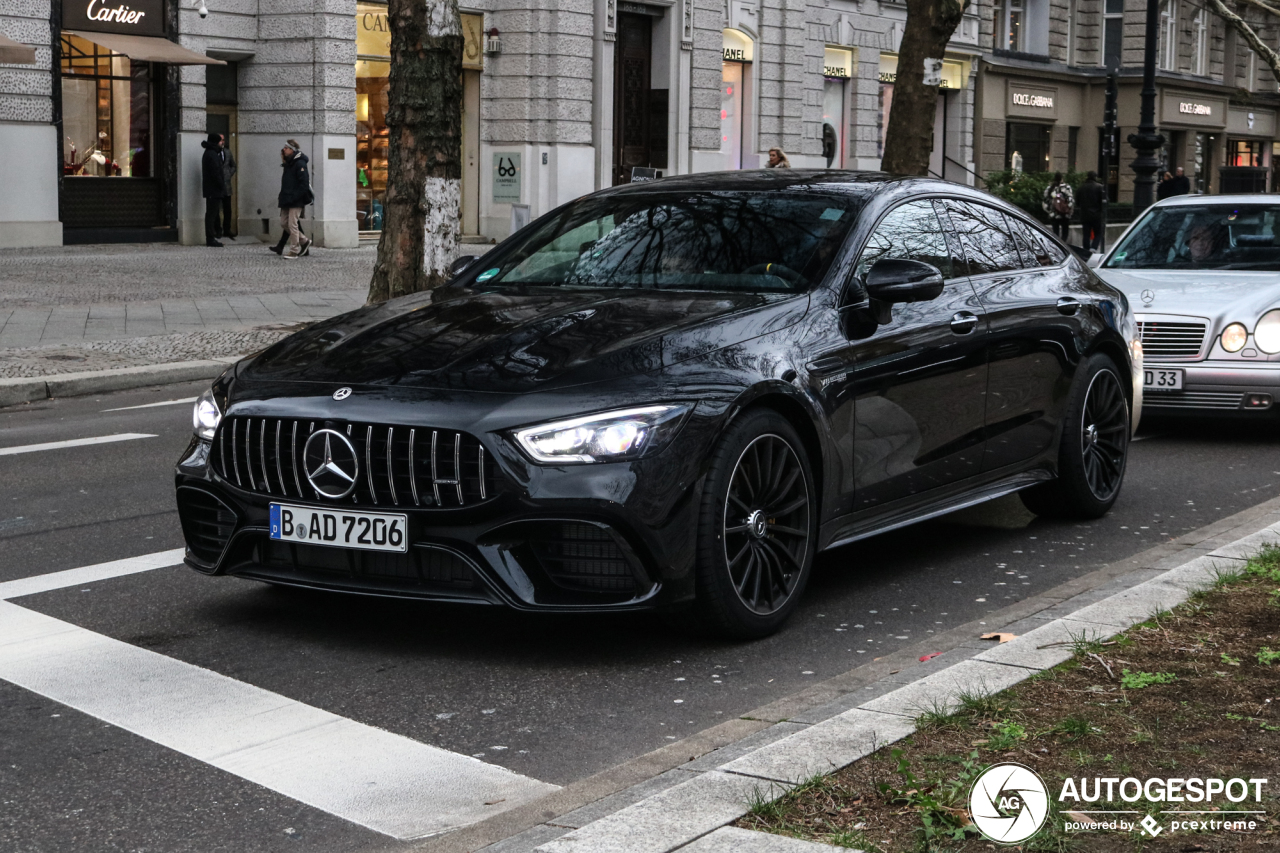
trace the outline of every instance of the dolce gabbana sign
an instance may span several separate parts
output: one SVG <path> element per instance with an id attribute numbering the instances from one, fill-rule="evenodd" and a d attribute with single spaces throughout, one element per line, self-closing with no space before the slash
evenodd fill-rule
<path id="1" fill-rule="evenodd" d="M 1007 85 L 1007 105 L 1006 112 L 1007 116 L 1055 120 L 1057 116 L 1059 95 L 1057 87 L 1043 87 L 1020 84 L 1009 81 Z"/>
<path id="2" fill-rule="evenodd" d="M 1227 100 L 1198 93 L 1179 92 L 1166 90 L 1162 94 L 1162 106 L 1160 116 L 1160 125 L 1190 125 L 1209 128 L 1223 128 L 1227 121 Z"/>
<path id="3" fill-rule="evenodd" d="M 63 15 L 62 26 L 63 30 L 125 34 L 144 36 L 165 36 L 164 0 L 62 0 Z"/>

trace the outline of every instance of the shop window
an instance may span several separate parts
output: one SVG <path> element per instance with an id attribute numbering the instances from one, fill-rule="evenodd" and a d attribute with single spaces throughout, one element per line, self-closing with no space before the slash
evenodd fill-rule
<path id="1" fill-rule="evenodd" d="M 387 21 L 387 6 L 362 2 L 357 4 L 356 119 L 356 213 L 359 231 L 381 231 L 385 215 L 385 201 L 389 144 L 389 130 L 386 119 L 389 103 L 390 33 Z"/>
<path id="2" fill-rule="evenodd" d="M 823 155 L 829 168 L 844 168 L 847 130 L 846 95 L 847 83 L 852 73 L 852 53 L 845 50 L 826 48 L 824 54 L 823 121 L 822 134 Z"/>
<path id="3" fill-rule="evenodd" d="M 61 77 L 63 109 L 63 171 L 69 176 L 128 177 L 152 177 L 152 91 L 150 65 L 144 62 L 137 62 L 73 35 L 64 35 L 61 44 Z"/>
<path id="4" fill-rule="evenodd" d="M 1122 61 L 1124 0 L 1104 0 L 1103 11 L 1103 39 L 1102 64 L 1108 68 L 1119 68 Z"/>
<path id="5" fill-rule="evenodd" d="M 1052 127 L 1048 125 L 1009 122 L 1007 126 L 1006 147 L 1006 168 L 1016 171 L 1033 173 L 1049 171 L 1051 150 L 1051 139 Z"/>
<path id="6" fill-rule="evenodd" d="M 1159 68 L 1166 70 L 1177 70 L 1178 31 L 1177 26 L 1177 9 L 1176 0 L 1166 0 L 1160 6 L 1159 17 L 1158 50 L 1157 55 Z"/>
<path id="7" fill-rule="evenodd" d="M 1263 160 L 1262 142 L 1254 140 L 1245 140 L 1237 139 L 1231 141 L 1228 154 L 1229 166 L 1242 167 L 1259 167 L 1264 165 Z"/>
<path id="8" fill-rule="evenodd" d="M 725 29 L 723 33 L 723 51 L 721 97 L 721 140 L 720 153 L 727 155 L 726 167 L 730 169 L 742 168 L 745 139 L 745 111 L 749 103 L 745 96 L 749 65 L 754 60 L 754 42 L 744 34 L 734 29 Z"/>

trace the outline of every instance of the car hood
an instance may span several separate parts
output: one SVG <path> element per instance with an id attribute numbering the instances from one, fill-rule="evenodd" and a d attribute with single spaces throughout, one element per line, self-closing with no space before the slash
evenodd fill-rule
<path id="1" fill-rule="evenodd" d="M 319 382 L 505 392 L 527 391 L 609 380 L 650 371 L 790 325 L 800 319 L 809 305 L 806 295 L 741 294 L 640 291 L 581 291 L 541 288 L 518 291 L 478 291 L 450 287 L 435 294 L 416 295 L 365 308 L 317 324 L 280 342 L 244 366 L 238 377 L 249 380 Z"/>
<path id="2" fill-rule="evenodd" d="M 1174 314 L 1251 323 L 1264 313 L 1280 304 L 1280 273 L 1224 270 L 1134 270 L 1096 269 L 1097 274 L 1109 284 L 1120 290 L 1128 297 L 1133 311 L 1138 314 Z"/>

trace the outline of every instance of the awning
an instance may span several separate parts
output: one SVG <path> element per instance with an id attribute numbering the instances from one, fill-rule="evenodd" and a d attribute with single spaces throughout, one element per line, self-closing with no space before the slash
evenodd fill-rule
<path id="1" fill-rule="evenodd" d="M 0 33 L 0 63 L 17 64 L 35 64 L 35 48 L 12 40 Z"/>
<path id="2" fill-rule="evenodd" d="M 131 60 L 157 62 L 178 65 L 225 65 L 225 62 L 190 50 L 166 39 L 155 37 L 63 30 L 64 34 L 74 35 L 116 52 L 127 55 Z"/>

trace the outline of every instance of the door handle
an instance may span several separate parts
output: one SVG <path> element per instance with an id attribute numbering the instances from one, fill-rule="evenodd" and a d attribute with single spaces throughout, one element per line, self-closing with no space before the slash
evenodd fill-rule
<path id="1" fill-rule="evenodd" d="M 1075 315 L 1080 310 L 1082 303 L 1078 300 L 1072 297 L 1063 297 L 1057 300 L 1057 310 L 1064 315 Z"/>
<path id="2" fill-rule="evenodd" d="M 950 323 L 950 327 L 955 334 L 968 334 L 978 325 L 979 317 L 970 312 L 966 311 L 961 311 L 952 316 Z"/>

